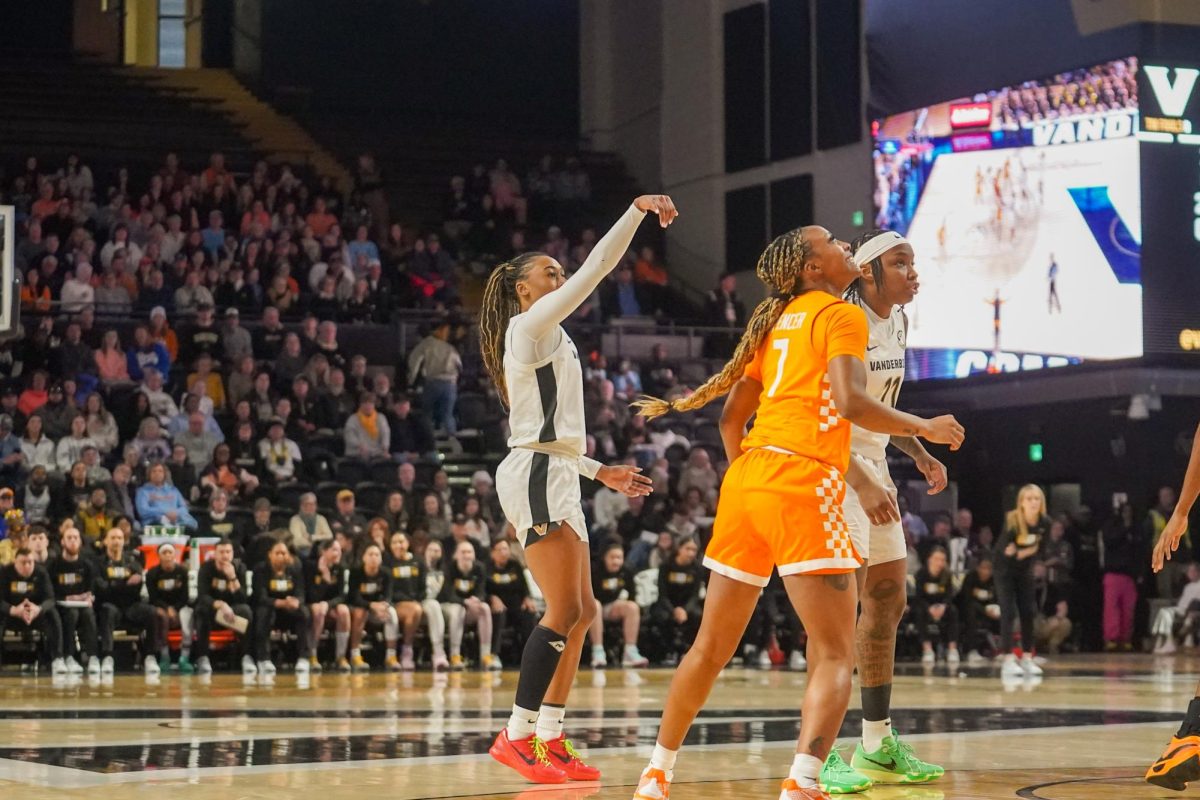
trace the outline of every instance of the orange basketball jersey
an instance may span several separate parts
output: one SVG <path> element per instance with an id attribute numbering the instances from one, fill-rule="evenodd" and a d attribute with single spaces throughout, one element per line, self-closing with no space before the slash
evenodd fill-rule
<path id="1" fill-rule="evenodd" d="M 864 360 L 868 339 L 868 325 L 863 309 L 820 291 L 810 291 L 793 298 L 743 374 L 760 382 L 763 390 L 753 427 L 742 443 L 743 452 L 758 447 L 775 447 L 822 462 L 844 473 L 849 465 L 851 424 L 840 417 L 833 399 L 828 374 L 829 361 L 839 356 L 848 355 Z"/>

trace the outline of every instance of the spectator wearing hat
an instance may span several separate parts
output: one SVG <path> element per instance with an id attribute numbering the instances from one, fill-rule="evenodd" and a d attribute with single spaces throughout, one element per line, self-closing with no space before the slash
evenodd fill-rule
<path id="1" fill-rule="evenodd" d="M 358 410 L 347 419 L 343 431 L 346 457 L 365 461 L 386 460 L 390 459 L 390 451 L 391 434 L 387 418 L 376 410 L 375 395 L 371 392 L 363 392 L 359 398 Z"/>
<path id="2" fill-rule="evenodd" d="M 177 488 L 166 482 L 167 468 L 163 463 L 156 463 L 149 466 L 147 482 L 137 490 L 135 502 L 139 520 L 144 525 L 184 526 L 194 531 L 199 524 L 189 511 L 187 503 Z"/>
<path id="3" fill-rule="evenodd" d="M 65 382 L 55 382 L 49 389 L 47 402 L 39 411 L 47 436 L 56 441 L 65 437 L 70 433 L 72 421 L 81 413 L 74 403 L 74 398 L 67 393 Z"/>
<path id="4" fill-rule="evenodd" d="M 357 542 L 365 535 L 368 525 L 368 521 L 364 515 L 357 511 L 355 493 L 348 489 L 343 489 L 336 495 L 336 508 L 334 516 L 330 520 L 330 526 L 335 534 L 343 533 L 352 541 Z"/>
<path id="5" fill-rule="evenodd" d="M 224 314 L 225 322 L 221 335 L 221 342 L 226 363 L 235 364 L 244 356 L 253 356 L 253 344 L 251 336 L 248 330 L 240 325 L 240 313 L 236 307 L 229 307 Z"/>
<path id="6" fill-rule="evenodd" d="M 306 558 L 316 544 L 335 538 L 327 518 L 318 512 L 317 496 L 310 492 L 300 496 L 298 513 L 291 517 L 288 528 L 294 549 Z"/>
<path id="7" fill-rule="evenodd" d="M 302 459 L 300 448 L 295 441 L 286 437 L 284 422 L 277 416 L 269 421 L 266 437 L 259 441 L 258 446 L 260 460 L 267 470 L 276 486 L 287 485 L 296 481 L 296 473 Z"/>

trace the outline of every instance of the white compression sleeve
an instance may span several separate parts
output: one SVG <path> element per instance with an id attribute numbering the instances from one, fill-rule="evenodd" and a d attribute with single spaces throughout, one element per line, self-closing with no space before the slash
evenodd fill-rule
<path id="1" fill-rule="evenodd" d="M 578 464 L 579 473 L 583 476 L 595 481 L 599 471 L 603 465 L 602 463 L 586 456 L 580 456 Z"/>
<path id="2" fill-rule="evenodd" d="M 557 290 L 542 297 L 517 321 L 512 340 L 515 355 L 521 362 L 532 363 L 549 355 L 557 345 L 557 326 L 580 306 L 619 262 L 628 249 L 645 213 L 631 205 L 627 211 L 597 244 L 580 269 Z"/>

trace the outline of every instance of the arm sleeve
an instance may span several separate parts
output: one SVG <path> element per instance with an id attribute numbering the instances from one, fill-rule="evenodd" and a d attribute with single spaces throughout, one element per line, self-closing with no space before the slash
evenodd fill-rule
<path id="1" fill-rule="evenodd" d="M 579 474 L 592 480 L 596 480 L 599 470 L 603 467 L 602 463 L 586 456 L 580 456 L 578 463 Z"/>
<path id="2" fill-rule="evenodd" d="M 625 213 L 597 244 L 580 269 L 557 290 L 542 297 L 519 320 L 514 330 L 514 347 L 537 342 L 549 334 L 584 302 L 616 265 L 628 250 L 635 232 L 646 214 L 632 204 Z M 522 356 L 522 360 L 532 361 L 527 350 Z"/>
<path id="3" fill-rule="evenodd" d="M 857 306 L 847 303 L 840 303 L 830 308 L 825 318 L 826 356 L 828 361 L 839 356 L 848 355 L 864 360 L 868 340 L 868 329 L 865 313 Z"/>

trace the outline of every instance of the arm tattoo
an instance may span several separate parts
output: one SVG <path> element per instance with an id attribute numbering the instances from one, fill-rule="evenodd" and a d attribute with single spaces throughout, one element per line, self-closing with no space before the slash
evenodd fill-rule
<path id="1" fill-rule="evenodd" d="M 826 584 L 835 590 L 841 592 L 846 591 L 850 585 L 850 576 L 847 574 L 834 574 L 823 576 Z"/>

